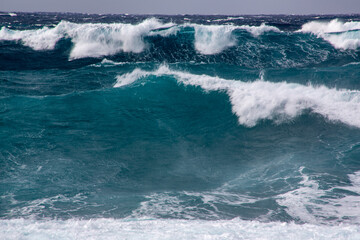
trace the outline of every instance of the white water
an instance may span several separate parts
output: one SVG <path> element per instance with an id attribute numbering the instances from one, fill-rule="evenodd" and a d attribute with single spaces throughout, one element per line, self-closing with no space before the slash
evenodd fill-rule
<path id="1" fill-rule="evenodd" d="M 11 239 L 32 239 L 36 240 L 47 239 L 152 239 L 234 239 L 296 239 L 350 239 L 356 240 L 360 238 L 360 229 L 356 226 L 344 225 L 334 226 L 312 225 L 309 224 L 299 225 L 291 223 L 281 223 L 277 222 L 263 223 L 255 221 L 244 221 L 239 219 L 214 221 L 192 220 L 136 220 L 102 219 L 80 220 L 73 219 L 67 220 L 44 220 L 40 221 L 20 219 L 4 220 L 0 220 L 0 238 L 4 240 Z"/>
<path id="2" fill-rule="evenodd" d="M 160 23 L 157 19 L 151 18 L 136 25 L 119 23 L 108 24 L 96 23 L 78 24 L 65 21 L 61 21 L 56 27 L 52 28 L 45 27 L 37 30 L 27 30 L 21 31 L 11 30 L 4 27 L 0 30 L 0 40 L 14 40 L 21 41 L 25 46 L 29 46 L 35 50 L 49 50 L 53 49 L 58 41 L 63 38 L 70 38 L 74 45 L 70 55 L 70 59 L 74 59 L 88 57 L 97 57 L 116 54 L 121 51 L 138 53 L 144 50 L 145 44 L 142 38 L 149 34 L 152 30 L 164 27 L 169 27 L 173 25 L 172 23 L 164 24 Z"/>
<path id="3" fill-rule="evenodd" d="M 241 26 L 227 25 L 205 25 L 191 24 L 190 26 L 194 27 L 195 31 L 195 49 L 202 54 L 208 55 L 215 54 L 219 53 L 228 48 L 236 45 L 237 41 L 234 35 L 233 36 L 233 31 L 237 29 L 242 29 L 247 31 L 255 37 L 259 36 L 265 32 L 273 31 L 276 32 L 281 32 L 278 28 L 272 26 L 268 26 L 264 23 L 259 26 L 251 26 L 245 25 Z"/>
<path id="4" fill-rule="evenodd" d="M 337 19 L 327 22 L 313 21 L 303 25 L 300 31 L 306 33 L 311 33 L 316 35 L 322 38 L 327 41 L 331 44 L 336 48 L 343 49 L 355 49 L 360 47 L 360 22 L 353 21 L 349 22 L 342 22 Z"/>
<path id="5" fill-rule="evenodd" d="M 236 45 L 236 40 L 232 34 L 232 32 L 235 28 L 229 25 L 220 26 L 222 25 L 215 26 L 217 25 L 193 25 L 195 30 L 195 46 L 196 50 L 203 54 L 216 54 L 221 52 L 225 49 L 232 46 Z"/>
<path id="6" fill-rule="evenodd" d="M 269 26 L 264 23 L 263 23 L 259 26 L 251 26 L 247 25 L 239 26 L 238 29 L 244 29 L 251 33 L 253 36 L 257 37 L 266 32 L 271 32 L 269 31 L 276 32 L 282 32 L 279 29 L 273 26 Z"/>
<path id="7" fill-rule="evenodd" d="M 118 76 L 118 80 L 114 87 L 120 87 L 133 82 L 137 79 L 150 75 L 166 75 L 173 76 L 181 83 L 185 85 L 199 86 L 206 91 L 222 91 L 227 93 L 231 101 L 233 113 L 237 115 L 239 123 L 246 126 L 251 127 L 255 126 L 259 121 L 267 119 L 277 122 L 283 122 L 294 118 L 298 116 L 305 110 L 309 110 L 314 113 L 320 114 L 324 117 L 331 121 L 339 121 L 352 126 L 360 127 L 360 91 L 352 90 L 328 88 L 324 86 L 308 86 L 292 83 L 283 82 L 277 83 L 260 80 L 252 82 L 245 82 L 233 80 L 227 80 L 217 77 L 213 77 L 205 75 L 197 75 L 184 72 L 171 70 L 166 66 L 162 66 L 154 72 L 148 72 L 138 69 L 133 72 L 126 75 Z"/>
<path id="8" fill-rule="evenodd" d="M 80 24 L 62 21 L 53 28 L 45 27 L 34 30 L 12 30 L 2 26 L 0 33 L 0 40 L 19 41 L 24 45 L 32 48 L 37 51 L 42 50 L 53 50 L 60 39 L 66 38 L 71 39 L 73 46 L 69 58 L 70 60 L 88 57 L 99 57 L 111 55 L 121 52 L 125 52 L 140 53 L 147 47 L 143 37 L 158 35 L 165 37 L 172 35 L 176 35 L 181 28 L 186 27 L 192 27 L 195 31 L 195 38 L 194 45 L 196 50 L 202 54 L 217 54 L 229 47 L 236 45 L 237 42 L 233 34 L 234 29 L 244 29 L 256 37 L 268 31 L 280 31 L 276 27 L 268 26 L 264 24 L 257 26 L 209 25 L 189 24 L 177 25 L 170 23 L 162 23 L 158 20 L 154 18 L 149 18 L 138 24 L 134 24 L 115 23 L 111 24 L 99 23 L 88 23 Z"/>

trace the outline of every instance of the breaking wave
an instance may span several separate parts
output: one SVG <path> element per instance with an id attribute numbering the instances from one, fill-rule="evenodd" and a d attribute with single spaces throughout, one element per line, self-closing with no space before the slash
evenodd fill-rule
<path id="1" fill-rule="evenodd" d="M 311 33 L 316 35 L 322 38 L 332 44 L 335 48 L 344 49 L 357 49 L 360 45 L 360 22 L 353 22 L 355 21 L 347 22 L 342 22 L 335 18 L 334 20 L 327 22 L 312 21 L 303 25 L 300 31 L 306 33 Z"/>
<path id="2" fill-rule="evenodd" d="M 151 75 L 169 75 L 173 76 L 181 83 L 185 85 L 199 86 L 206 91 L 222 91 L 228 93 L 232 106 L 232 111 L 237 115 L 239 123 L 249 127 L 255 126 L 259 121 L 268 119 L 277 122 L 283 122 L 294 118 L 300 115 L 303 111 L 308 110 L 321 115 L 331 121 L 339 121 L 351 126 L 360 127 L 360 96 L 360 92 L 356 90 L 334 89 L 328 88 L 324 86 L 308 86 L 292 83 L 282 82 L 276 83 L 259 80 L 252 82 L 245 82 L 234 80 L 227 80 L 217 77 L 213 77 L 206 75 L 199 75 L 178 71 L 171 70 L 166 66 L 161 66 L 158 70 L 151 72 L 144 71 L 136 68 L 133 72 L 118 76 L 114 87 L 121 87 L 132 83 L 138 79 Z"/>
<path id="3" fill-rule="evenodd" d="M 5 40 L 21 40 L 23 44 L 32 48 L 35 50 L 49 50 L 53 49 L 58 41 L 63 38 L 70 38 L 74 45 L 70 54 L 70 59 L 74 59 L 88 57 L 98 57 L 115 54 L 121 51 L 139 53 L 145 48 L 145 44 L 143 40 L 144 36 L 149 34 L 150 31 L 156 29 L 170 26 L 173 24 L 162 24 L 155 17 L 144 21 L 136 25 L 119 23 L 109 24 L 101 24 L 94 23 L 80 24 L 63 21 L 53 28 L 44 27 L 44 28 L 36 30 L 26 30 L 22 31 L 12 30 L 3 27 L 0 32 L 0 39 Z"/>
<path id="4" fill-rule="evenodd" d="M 66 21 L 62 21 L 53 28 L 45 27 L 34 30 L 12 30 L 2 26 L 0 33 L 0 40 L 16 41 L 20 41 L 26 46 L 30 47 L 35 50 L 53 50 L 56 44 L 60 39 L 67 38 L 71 39 L 73 46 L 69 55 L 70 60 L 88 57 L 98 57 L 112 55 L 121 52 L 141 53 L 145 48 L 146 44 L 143 37 L 159 35 L 166 38 L 170 35 L 176 35 L 181 29 L 189 27 L 194 29 L 195 40 L 194 45 L 195 49 L 202 54 L 216 54 L 221 52 L 227 48 L 236 45 L 236 39 L 232 32 L 237 29 L 245 29 L 256 37 L 268 31 L 272 31 L 281 32 L 277 28 L 263 24 L 259 26 L 250 26 L 246 25 L 242 26 L 226 25 L 208 25 L 190 24 L 176 25 L 172 23 L 162 23 L 153 17 L 137 24 L 131 24 L 115 23 L 111 24 L 97 23 L 93 23 L 79 24 Z"/>

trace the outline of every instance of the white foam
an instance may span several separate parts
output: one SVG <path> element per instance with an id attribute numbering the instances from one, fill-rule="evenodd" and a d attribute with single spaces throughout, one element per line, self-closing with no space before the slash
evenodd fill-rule
<path id="1" fill-rule="evenodd" d="M 168 75 L 173 76 L 181 83 L 185 85 L 191 85 L 200 87 L 207 91 L 222 91 L 228 93 L 232 106 L 232 110 L 238 117 L 239 123 L 249 127 L 255 126 L 259 121 L 267 119 L 277 122 L 282 122 L 297 117 L 305 110 L 309 110 L 315 113 L 320 114 L 329 120 L 334 121 L 339 121 L 352 126 L 360 127 L 360 91 L 340 89 L 328 88 L 324 86 L 308 86 L 292 83 L 283 82 L 277 83 L 260 80 L 252 82 L 245 82 L 233 80 L 227 80 L 217 77 L 213 77 L 205 75 L 197 75 L 184 72 L 171 70 L 166 66 L 161 66 L 158 70 L 151 72 L 143 72 L 136 70 L 132 73 L 126 76 L 119 76 L 120 80 L 113 87 L 124 86 L 125 78 L 129 75 L 129 82 L 134 82 L 133 75 L 137 78 L 147 75 Z"/>
<path id="2" fill-rule="evenodd" d="M 185 191 L 181 192 L 171 192 L 153 193 L 147 196 L 145 201 L 141 202 L 139 207 L 133 211 L 129 218 L 142 218 L 147 217 L 156 218 L 165 216 L 166 217 L 170 216 L 174 218 L 185 219 L 197 219 L 199 218 L 216 220 L 220 219 L 225 215 L 235 217 L 230 214 L 232 213 L 227 213 L 218 209 L 216 206 L 226 204 L 224 205 L 238 207 L 243 204 L 253 203 L 260 199 L 248 196 L 224 191 L 219 189 L 214 191 L 194 192 Z"/>
<path id="3" fill-rule="evenodd" d="M 145 47 L 143 37 L 149 34 L 150 31 L 159 28 L 168 26 L 161 23 L 157 20 L 152 18 L 144 21 L 136 25 L 116 23 L 112 24 L 77 24 L 66 30 L 67 33 L 71 38 L 74 44 L 74 46 L 70 54 L 70 59 L 73 59 L 87 57 L 98 57 L 108 55 L 112 55 L 122 51 L 129 52 L 139 53 L 143 51 Z M 66 23 L 72 25 L 72 23 Z"/>
<path id="4" fill-rule="evenodd" d="M 360 47 L 360 22 L 355 21 L 347 22 L 342 22 L 337 19 L 335 19 L 328 22 L 314 21 L 307 23 L 303 25 L 300 31 L 306 33 L 312 33 L 322 38 L 327 41 L 331 44 L 336 48 L 343 49 L 355 49 Z"/>
<path id="5" fill-rule="evenodd" d="M 8 29 L 6 27 L 2 27 L 0 31 L 0 40 L 4 40 L 17 41 L 22 40 L 23 44 L 32 48 L 35 50 L 50 50 L 55 48 L 56 42 L 62 38 L 62 36 L 59 32 L 57 28 L 51 28 L 45 27 L 41 29 L 33 30 L 26 30 L 20 31 Z"/>
<path id="6" fill-rule="evenodd" d="M 217 22 L 228 21 L 237 20 L 244 19 L 244 17 L 226 17 L 228 18 L 224 18 L 212 20 L 213 22 Z"/>
<path id="7" fill-rule="evenodd" d="M 68 197 L 60 194 L 58 195 L 46 198 L 37 199 L 30 201 L 18 201 L 13 198 L 13 195 L 6 196 L 12 203 L 17 205 L 4 215 L 8 217 L 17 216 L 37 216 L 41 215 L 42 211 L 45 209 L 51 209 L 56 210 L 55 204 L 60 202 L 63 203 L 72 203 L 75 209 L 80 206 L 75 206 L 75 204 L 81 204 L 87 197 L 81 194 L 77 194 L 71 197 Z"/>
<path id="8" fill-rule="evenodd" d="M 243 29 L 251 33 L 255 38 L 266 32 L 272 31 L 279 32 L 281 31 L 277 28 L 272 26 L 267 26 L 264 22 L 259 26 L 253 26 L 245 25 L 241 26 L 227 25 L 206 25 L 190 24 L 195 30 L 195 49 L 201 53 L 206 55 L 215 54 L 219 53 L 228 48 L 236 45 L 237 41 L 234 35 L 233 36 L 233 31 L 237 29 Z"/>
<path id="9" fill-rule="evenodd" d="M 195 42 L 194 44 L 196 49 L 202 54 L 216 54 L 221 52 L 225 49 L 232 46 L 236 45 L 236 40 L 232 33 L 235 27 L 230 25 L 199 25 L 195 24 L 191 26 L 193 26 L 195 30 Z"/>
<path id="10" fill-rule="evenodd" d="M 352 185 L 348 186 L 336 186 L 329 189 L 321 189 L 317 181 L 312 179 L 307 175 L 303 173 L 303 166 L 300 170 L 302 177 L 299 188 L 281 195 L 277 201 L 280 205 L 286 207 L 286 212 L 293 217 L 302 221 L 315 224 L 321 223 L 328 224 L 348 223 L 353 224 L 360 224 L 360 217 L 359 213 L 360 201 L 360 172 L 348 175 Z M 352 194 L 347 194 L 338 198 L 334 198 L 332 192 L 339 189 L 352 192 Z"/>
<path id="11" fill-rule="evenodd" d="M 128 85 L 134 82 L 139 79 L 148 75 L 148 73 L 144 71 L 137 68 L 133 72 L 118 76 L 117 77 L 117 81 L 114 87 L 120 87 Z"/>
<path id="12" fill-rule="evenodd" d="M 0 220 L 0 238 L 5 240 L 10 239 L 87 239 L 168 239 L 174 240 L 179 239 L 265 239 L 353 239 L 360 239 L 360 231 L 358 226 L 350 225 L 329 226 L 304 224 L 300 225 L 292 223 L 285 223 L 275 222 L 263 223 L 255 221 L 246 221 L 238 219 L 228 220 L 209 221 L 199 220 L 180 220 L 150 219 L 136 220 L 111 219 L 99 218 L 101 219 L 81 220 L 72 219 L 68 220 L 39 220 L 41 221 L 21 219 Z"/>
<path id="13" fill-rule="evenodd" d="M 245 25 L 237 27 L 240 29 L 244 29 L 251 33 L 253 36 L 257 37 L 263 34 L 263 33 L 272 31 L 273 32 L 282 32 L 279 29 L 273 26 L 269 26 L 264 23 L 263 23 L 259 26 L 253 26 Z"/>

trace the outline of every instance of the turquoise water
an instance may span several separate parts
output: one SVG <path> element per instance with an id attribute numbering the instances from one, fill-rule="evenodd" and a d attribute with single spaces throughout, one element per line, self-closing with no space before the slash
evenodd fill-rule
<path id="1" fill-rule="evenodd" d="M 355 240 L 359 235 L 360 153 L 360 16 L 153 16 L 56 14 L 1 13 L 0 19 L 0 214 L 3 235 L 13 239 L 20 236 L 37 237 L 35 229 L 43 224 L 43 238 L 73 238 L 71 230 L 66 237 L 55 229 L 76 224 L 74 232 L 82 232 L 89 220 L 93 221 L 90 233 L 101 238 L 100 228 L 115 235 L 117 227 L 135 229 L 144 233 L 153 231 L 152 239 L 161 238 L 154 225 L 173 228 L 179 223 L 180 238 L 202 238 L 201 231 L 223 224 L 217 233 L 208 233 L 210 237 L 279 237 L 277 228 L 290 232 L 302 232 L 302 238 L 308 238 L 313 228 L 318 238 L 336 237 Z M 258 228 L 260 236 L 248 233 L 248 228 Z M 196 232 L 187 232 L 187 225 L 196 226 Z M 233 226 L 242 226 L 237 233 Z M 11 235 L 16 228 L 20 235 Z"/>

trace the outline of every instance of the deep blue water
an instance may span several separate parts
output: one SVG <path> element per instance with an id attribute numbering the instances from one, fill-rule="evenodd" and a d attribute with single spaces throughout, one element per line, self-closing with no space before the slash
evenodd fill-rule
<path id="1" fill-rule="evenodd" d="M 264 222 L 288 222 L 333 225 L 343 224 L 360 225 L 360 15 L 322 16 L 192 16 L 185 15 L 169 16 L 97 15 L 44 13 L 1 13 L 0 18 L 0 214 L 1 220 L 24 219 L 139 219 L 228 220 L 236 218 Z"/>

